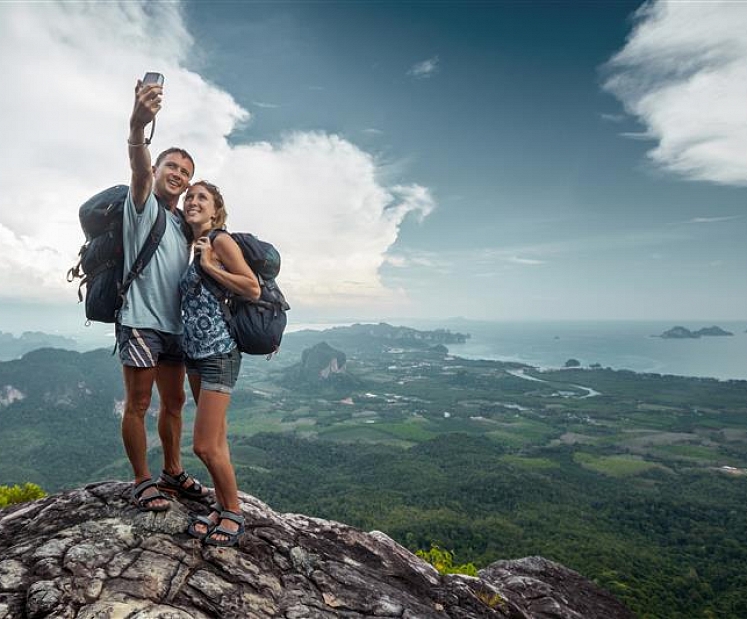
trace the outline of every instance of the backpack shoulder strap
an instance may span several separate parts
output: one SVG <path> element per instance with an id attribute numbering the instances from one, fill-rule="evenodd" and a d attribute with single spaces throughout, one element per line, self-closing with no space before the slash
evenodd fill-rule
<path id="1" fill-rule="evenodd" d="M 128 290 L 134 280 L 141 274 L 152 258 L 156 251 L 164 234 L 166 227 L 166 214 L 164 208 L 159 204 L 157 215 L 154 223 L 129 272 L 120 285 L 118 291 L 120 299 L 123 303 Z"/>
<path id="2" fill-rule="evenodd" d="M 196 256 L 193 262 L 197 273 L 200 279 L 200 284 L 204 286 L 218 301 L 225 321 L 230 325 L 233 318 L 233 313 L 230 306 L 232 296 L 230 292 L 219 284 L 206 273 L 205 273 L 200 264 L 199 256 Z"/>
<path id="3" fill-rule="evenodd" d="M 209 238 L 211 242 L 221 233 L 230 234 L 225 228 L 218 228 L 211 230 L 208 234 L 208 238 Z"/>
<path id="4" fill-rule="evenodd" d="M 201 282 L 216 298 L 223 305 L 232 297 L 232 293 L 216 281 L 206 273 L 201 266 L 200 262 L 199 253 L 193 261 L 194 265 Z"/>
<path id="5" fill-rule="evenodd" d="M 179 218 L 180 222 L 180 226 L 188 244 L 192 243 L 194 239 L 192 230 L 190 225 L 186 221 L 183 210 L 179 208 L 175 208 L 175 213 Z"/>
<path id="6" fill-rule="evenodd" d="M 196 255 L 194 261 L 195 268 L 202 282 L 204 282 L 209 291 L 222 303 L 223 303 L 232 296 L 231 292 L 221 285 L 206 273 L 205 273 L 200 264 L 199 255 Z M 211 230 L 208 234 L 208 238 L 212 243 L 217 236 L 222 233 L 228 234 L 224 227 Z"/>

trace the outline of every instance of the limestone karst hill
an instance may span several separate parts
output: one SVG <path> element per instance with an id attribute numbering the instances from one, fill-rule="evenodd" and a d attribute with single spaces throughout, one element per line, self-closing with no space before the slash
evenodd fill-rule
<path id="1" fill-rule="evenodd" d="M 0 511 L 0 619 L 109 619 L 266 618 L 304 619 L 345 617 L 414 618 L 627 619 L 634 616 L 614 598 L 574 572 L 539 557 L 497 562 L 480 572 L 480 578 L 442 575 L 380 532 L 365 533 L 346 525 L 295 514 L 279 514 L 249 495 L 241 494 L 242 510 L 247 520 L 247 531 L 237 549 L 208 548 L 184 534 L 189 511 L 202 506 L 175 502 L 166 514 L 140 513 L 127 502 L 129 485 L 123 482 L 102 482 Z"/>

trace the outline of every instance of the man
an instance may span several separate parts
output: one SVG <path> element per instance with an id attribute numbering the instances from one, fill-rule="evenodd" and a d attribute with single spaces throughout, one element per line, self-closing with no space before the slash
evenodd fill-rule
<path id="1" fill-rule="evenodd" d="M 160 207 L 166 209 L 166 229 L 156 252 L 140 277 L 135 279 L 128 292 L 117 322 L 116 331 L 125 389 L 125 404 L 122 425 L 123 442 L 134 473 L 133 503 L 142 511 L 164 511 L 171 505 L 159 489 L 197 499 L 203 499 L 208 491 L 182 469 L 180 451 L 185 371 L 181 346 L 182 325 L 179 299 L 178 282 L 189 261 L 189 245 L 182 228 L 181 214 L 177 211 L 178 199 L 187 188 L 194 172 L 194 160 L 185 150 L 171 147 L 159 155 L 153 168 L 145 136 L 145 127 L 154 120 L 161 107 L 163 91 L 162 85 L 137 82 L 128 142 L 131 176 L 130 189 L 124 207 L 123 226 L 124 248 L 124 274 L 128 273 L 139 250 L 150 231 Z M 160 400 L 158 427 L 164 458 L 164 470 L 158 482 L 152 480 L 148 467 L 145 416 L 150 404 L 154 382 L 158 389 Z"/>

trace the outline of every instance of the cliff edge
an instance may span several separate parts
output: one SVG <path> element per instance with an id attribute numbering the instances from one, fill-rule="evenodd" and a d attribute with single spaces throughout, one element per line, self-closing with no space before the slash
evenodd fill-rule
<path id="1" fill-rule="evenodd" d="M 237 549 L 209 548 L 184 534 L 190 511 L 207 511 L 198 504 L 174 502 L 168 513 L 140 513 L 128 502 L 129 483 L 104 482 L 0 510 L 0 619 L 34 619 L 44 617 L 59 619 L 261 619 L 265 618 L 310 619 L 377 617 L 384 618 L 633 619 L 634 615 L 609 594 L 571 570 L 539 557 L 497 562 L 480 572 L 479 578 L 456 575 L 440 576 L 434 569 L 381 532 L 365 533 L 343 524 L 295 514 L 279 514 L 249 495 L 240 494 L 248 529 Z"/>

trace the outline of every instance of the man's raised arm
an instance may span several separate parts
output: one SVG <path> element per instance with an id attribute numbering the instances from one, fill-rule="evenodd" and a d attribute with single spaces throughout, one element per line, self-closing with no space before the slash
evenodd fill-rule
<path id="1" fill-rule="evenodd" d="M 128 141 L 128 149 L 131 168 L 131 175 L 130 190 L 134 206 L 138 212 L 142 212 L 147 198 L 151 191 L 153 183 L 153 176 L 151 158 L 148 146 L 145 141 L 145 126 L 154 120 L 156 115 L 161 108 L 162 86 L 153 84 L 143 85 L 139 79 L 135 89 L 135 101 L 130 121 L 130 131 Z"/>

